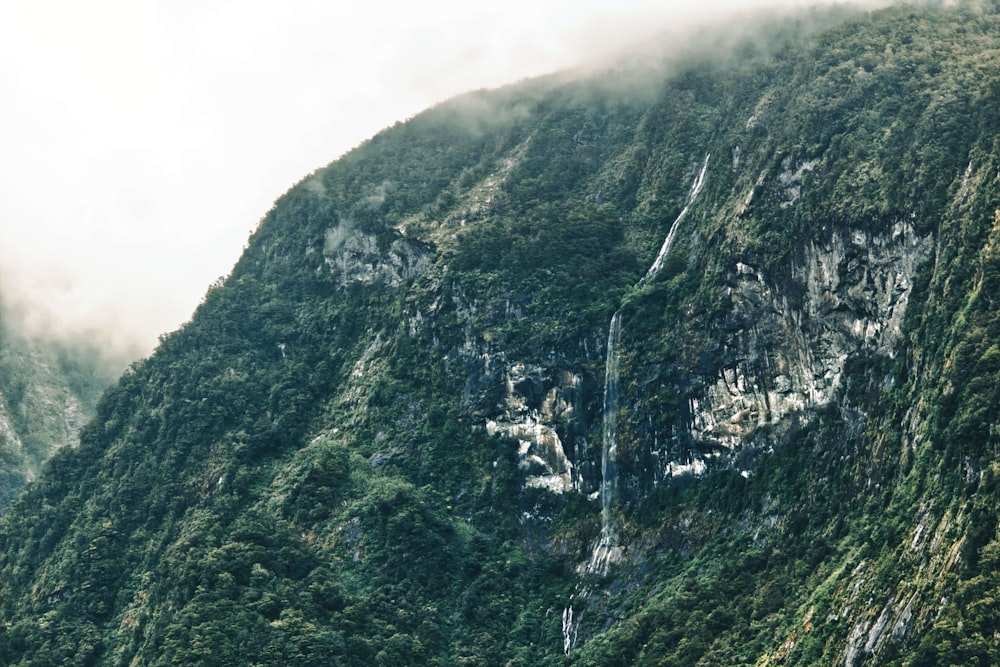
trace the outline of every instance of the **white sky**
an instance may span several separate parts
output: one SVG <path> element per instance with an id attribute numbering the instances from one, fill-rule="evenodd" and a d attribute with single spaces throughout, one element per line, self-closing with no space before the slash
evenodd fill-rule
<path id="1" fill-rule="evenodd" d="M 121 339 L 137 339 L 147 352 L 159 333 L 172 330 L 188 319 L 211 280 L 228 273 L 260 218 L 289 186 L 383 128 L 448 97 L 475 88 L 492 87 L 570 66 L 674 28 L 764 1 L 702 0 L 698 3 L 642 0 L 508 0 L 486 3 L 469 0 L 373 0 L 340 2 L 309 0 L 0 0 L 0 280 L 0 288 L 55 316 L 47 327 L 70 331 L 95 322 L 113 325 Z"/>

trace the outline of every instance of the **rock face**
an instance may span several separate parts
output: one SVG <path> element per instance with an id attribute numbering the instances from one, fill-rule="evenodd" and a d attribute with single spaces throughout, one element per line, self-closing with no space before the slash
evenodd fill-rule
<path id="1" fill-rule="evenodd" d="M 919 235 L 909 221 L 898 221 L 885 231 L 870 231 L 831 226 L 820 239 L 797 247 L 787 275 L 769 276 L 740 261 L 731 266 L 722 296 L 727 313 L 725 337 L 716 356 L 722 364 L 681 380 L 688 388 L 678 419 L 668 433 L 640 430 L 644 442 L 632 460 L 621 464 L 627 498 L 634 501 L 676 475 L 704 474 L 710 467 L 735 465 L 735 456 L 745 449 L 769 450 L 790 432 L 808 425 L 819 411 L 841 400 L 848 378 L 849 362 L 895 357 L 902 338 L 902 324 L 914 278 L 932 255 L 933 237 Z M 593 494 L 601 487 L 601 468 L 598 426 L 593 418 L 594 407 L 583 403 L 585 396 L 598 397 L 597 387 L 584 392 L 585 375 L 577 369 L 515 363 L 503 373 L 481 376 L 474 371 L 469 384 L 494 384 L 503 398 L 485 420 L 487 433 L 504 435 L 519 443 L 518 455 L 527 474 L 526 484 L 559 493 L 571 489 Z M 624 397 L 626 401 L 642 401 L 641 396 Z M 470 356 L 489 357 L 485 349 Z"/>
<path id="2" fill-rule="evenodd" d="M 380 284 L 397 287 L 404 281 L 413 279 L 427 271 L 432 255 L 427 245 L 406 238 L 396 232 L 386 248 L 381 247 L 376 235 L 354 229 L 344 224 L 326 230 L 323 252 L 325 261 L 330 270 L 340 277 L 343 284 L 358 283 L 365 285 Z"/>
<path id="3" fill-rule="evenodd" d="M 902 324 L 914 278 L 933 250 L 932 238 L 918 236 L 911 224 L 897 221 L 889 232 L 879 234 L 841 228 L 828 230 L 825 240 L 798 247 L 788 276 L 765 278 L 758 270 L 739 262 L 733 268 L 726 291 L 732 323 L 722 351 L 725 362 L 714 377 L 704 377 L 705 391 L 690 398 L 689 434 L 694 441 L 733 452 L 765 430 L 764 443 L 781 437 L 782 432 L 797 422 L 810 420 L 812 411 L 832 404 L 844 388 L 848 360 L 878 356 L 894 358 L 902 338 Z"/>
<path id="4" fill-rule="evenodd" d="M 547 489 L 557 494 L 569 490 L 580 490 L 583 481 L 576 465 L 570 461 L 567 450 L 559 434 L 577 426 L 575 414 L 579 409 L 581 377 L 565 371 L 559 373 L 555 383 L 549 379 L 544 368 L 538 366 L 527 367 L 523 364 L 515 364 L 506 372 L 502 403 L 504 411 L 486 422 L 486 432 L 491 435 L 502 435 L 518 442 L 518 462 L 525 473 L 527 486 Z"/>

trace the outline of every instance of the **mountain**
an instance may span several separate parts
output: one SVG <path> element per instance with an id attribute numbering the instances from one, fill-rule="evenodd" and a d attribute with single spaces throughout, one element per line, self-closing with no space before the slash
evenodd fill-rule
<path id="1" fill-rule="evenodd" d="M 21 309 L 0 303 L 0 513 L 7 509 L 27 482 L 38 475 L 44 463 L 60 448 L 79 444 L 79 432 L 87 420 L 94 415 L 101 391 L 115 380 L 118 355 L 103 352 L 90 343 L 71 339 L 59 340 L 40 335 L 24 325 L 24 314 Z"/>
<path id="2" fill-rule="evenodd" d="M 12 665 L 630 665 L 999 664 L 1000 362 L 1000 6 L 976 2 L 805 13 L 746 26 L 739 40 L 705 34 L 655 62 L 642 58 L 462 96 L 398 124 L 292 187 L 264 217 L 230 276 L 211 287 L 191 320 L 105 392 L 77 447 L 61 449 L 0 522 L 0 663 Z"/>

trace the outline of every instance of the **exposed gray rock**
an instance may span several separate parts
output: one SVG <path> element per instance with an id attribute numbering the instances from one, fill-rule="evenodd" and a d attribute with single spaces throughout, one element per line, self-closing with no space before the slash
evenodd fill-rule
<path id="1" fill-rule="evenodd" d="M 576 472 L 557 430 L 557 425 L 572 421 L 579 410 L 579 390 L 582 383 L 582 376 L 565 371 L 559 372 L 555 378 L 549 378 L 546 369 L 540 366 L 515 362 L 505 373 L 505 388 L 501 410 L 496 419 L 487 419 L 486 430 L 491 435 L 500 434 L 517 441 L 519 466 L 526 475 L 526 486 L 545 488 L 557 494 L 571 489 L 580 490 L 580 475 Z"/>
<path id="2" fill-rule="evenodd" d="M 353 228 L 343 223 L 327 230 L 323 251 L 326 263 L 335 274 L 340 276 L 342 283 L 383 284 L 395 287 L 406 281 L 424 274 L 429 268 L 433 255 L 431 249 L 424 244 L 399 234 L 384 248 L 380 247 L 379 239 L 374 235 Z"/>
<path id="3" fill-rule="evenodd" d="M 706 381 L 703 393 L 691 399 L 689 431 L 694 439 L 736 450 L 760 427 L 782 428 L 794 423 L 789 417 L 797 414 L 808 421 L 810 411 L 832 403 L 844 384 L 845 364 L 850 357 L 861 354 L 893 357 L 902 336 L 903 320 L 914 276 L 920 264 L 929 257 L 932 247 L 931 237 L 918 237 L 910 222 L 898 222 L 884 234 L 844 229 L 831 232 L 824 242 L 804 244 L 786 277 L 772 280 L 748 265 L 736 264 L 727 296 L 738 324 L 726 344 L 726 365 Z"/>

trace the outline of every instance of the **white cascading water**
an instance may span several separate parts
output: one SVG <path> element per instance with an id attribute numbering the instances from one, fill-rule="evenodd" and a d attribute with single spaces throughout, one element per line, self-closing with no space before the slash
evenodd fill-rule
<path id="1" fill-rule="evenodd" d="M 568 656 L 576 637 L 576 626 L 573 618 L 574 614 L 572 604 L 569 604 L 564 610 L 562 617 L 562 630 L 564 638 L 564 654 Z"/>
<path id="2" fill-rule="evenodd" d="M 618 490 L 617 437 L 619 366 L 620 356 L 618 346 L 621 329 L 621 309 L 614 313 L 610 323 L 606 355 L 602 437 L 602 478 L 600 491 L 601 503 L 601 531 L 585 569 L 586 573 L 606 575 L 610 564 L 619 561 L 621 554 L 613 512 Z M 701 168 L 690 189 L 685 205 L 672 224 L 656 258 L 639 284 L 646 282 L 656 276 L 668 255 L 680 223 L 684 219 L 700 193 L 704 185 L 710 154 L 706 154 Z M 568 655 L 576 638 L 576 626 L 578 621 L 574 622 L 572 603 L 563 612 L 564 653 Z M 587 590 L 580 594 L 586 598 Z"/>
<path id="3" fill-rule="evenodd" d="M 640 283 L 647 281 L 656 275 L 661 268 L 668 254 L 680 222 L 684 219 L 692 205 L 700 193 L 703 186 L 710 157 L 709 153 L 704 159 L 701 169 L 690 190 L 684 207 L 672 224 L 657 256 L 653 263 Z"/>
<path id="4" fill-rule="evenodd" d="M 600 492 L 602 525 L 601 532 L 586 568 L 586 572 L 605 574 L 609 564 L 616 556 L 617 533 L 612 514 L 614 502 L 617 496 L 617 415 L 619 368 L 618 342 L 621 329 L 621 311 L 617 310 L 613 315 L 609 328 L 606 357 L 604 397 L 603 401 L 602 454 L 601 468 L 602 476 Z"/>

